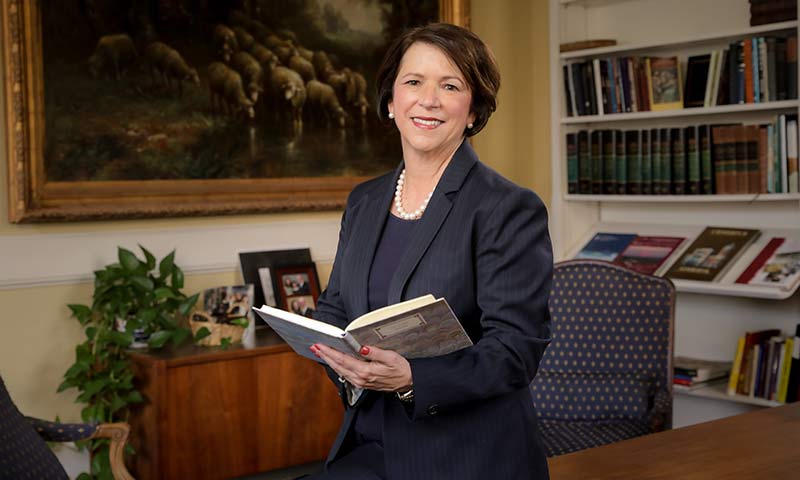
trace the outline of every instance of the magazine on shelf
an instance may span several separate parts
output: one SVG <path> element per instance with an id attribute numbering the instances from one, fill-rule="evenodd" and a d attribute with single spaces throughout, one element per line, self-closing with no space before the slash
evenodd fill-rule
<path id="1" fill-rule="evenodd" d="M 575 259 L 589 259 L 609 261 L 614 261 L 617 257 L 637 236 L 636 234 L 610 233 L 599 232 L 581 249 L 575 257 Z"/>
<path id="2" fill-rule="evenodd" d="M 667 260 L 680 245 L 685 241 L 685 237 L 652 236 L 637 236 L 617 257 L 613 263 L 620 265 L 638 272 L 650 275 L 656 275 Z"/>
<path id="3" fill-rule="evenodd" d="M 800 280 L 800 240 L 776 237 L 771 239 L 741 275 L 737 278 L 736 283 L 754 285 L 771 286 L 789 290 L 795 287 Z"/>
<path id="4" fill-rule="evenodd" d="M 721 276 L 759 235 L 761 231 L 753 229 L 725 228 L 721 227 L 707 227 L 692 243 L 668 271 L 666 275 L 669 278 L 712 282 L 718 280 Z"/>

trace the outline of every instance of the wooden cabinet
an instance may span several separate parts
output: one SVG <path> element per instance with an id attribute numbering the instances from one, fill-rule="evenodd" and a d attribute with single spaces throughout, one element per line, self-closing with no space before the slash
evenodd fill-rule
<path id="1" fill-rule="evenodd" d="M 255 348 L 232 347 L 226 350 L 190 345 L 173 351 L 133 354 L 137 383 L 147 402 L 133 412 L 131 441 L 137 452 L 133 458 L 132 473 L 138 479 L 219 479 L 236 477 L 325 459 L 338 430 L 343 415 L 343 407 L 335 389 L 321 366 L 296 354 L 271 331 L 259 332 Z"/>

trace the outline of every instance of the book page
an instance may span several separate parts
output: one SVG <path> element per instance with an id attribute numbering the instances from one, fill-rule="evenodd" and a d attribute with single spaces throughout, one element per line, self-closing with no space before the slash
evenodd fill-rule
<path id="1" fill-rule="evenodd" d="M 412 310 L 436 301 L 432 294 L 426 295 L 378 309 L 363 315 L 355 319 L 347 326 L 345 330 L 349 331 L 353 329 L 358 328 L 395 315 L 402 312 Z"/>

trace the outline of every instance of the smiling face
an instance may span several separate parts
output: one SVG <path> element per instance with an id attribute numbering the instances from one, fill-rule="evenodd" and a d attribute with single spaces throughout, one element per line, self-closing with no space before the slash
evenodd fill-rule
<path id="1" fill-rule="evenodd" d="M 411 45 L 403 56 L 393 88 L 393 97 L 388 106 L 389 112 L 393 113 L 395 123 L 400 132 L 404 156 L 407 161 L 413 158 L 422 159 L 440 159 L 453 153 L 463 139 L 466 125 L 474 121 L 475 115 L 470 111 L 472 98 L 471 91 L 460 70 L 439 48 L 427 43 L 418 42 Z"/>

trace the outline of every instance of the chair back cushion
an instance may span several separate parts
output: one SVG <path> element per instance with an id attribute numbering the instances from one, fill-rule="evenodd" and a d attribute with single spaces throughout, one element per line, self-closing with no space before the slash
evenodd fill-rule
<path id="1" fill-rule="evenodd" d="M 552 342 L 546 352 L 532 386 L 539 415 L 543 418 L 582 419 L 587 420 L 651 416 L 653 408 L 660 408 L 662 416 L 671 417 L 672 350 L 674 311 L 674 288 L 670 280 L 646 275 L 604 262 L 589 260 L 575 260 L 556 264 L 549 306 L 552 316 Z"/>
<path id="2" fill-rule="evenodd" d="M 48 446 L 39 436 L 13 403 L 1 377 L 0 378 L 0 480 L 43 479 L 68 479 L 67 475 L 60 463 Z"/>

